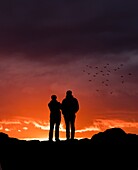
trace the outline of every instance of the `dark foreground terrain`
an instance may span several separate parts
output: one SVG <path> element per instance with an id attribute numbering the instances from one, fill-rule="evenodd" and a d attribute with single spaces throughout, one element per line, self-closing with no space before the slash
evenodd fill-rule
<path id="1" fill-rule="evenodd" d="M 9 138 L 5 133 L 0 133 L 0 159 L 2 170 L 35 170 L 33 169 L 42 170 L 47 170 L 51 169 L 52 170 L 56 169 L 60 170 L 73 169 L 71 170 L 78 169 L 82 169 L 89 170 L 87 169 L 96 170 L 138 170 L 138 136 L 134 134 L 126 134 L 122 129 L 118 128 L 114 128 L 112 129 L 108 129 L 104 132 L 101 132 L 95 135 L 90 139 L 83 139 L 79 140 L 75 139 L 74 140 L 54 142 L 44 141 L 28 141 L 20 140 L 13 138 Z"/>

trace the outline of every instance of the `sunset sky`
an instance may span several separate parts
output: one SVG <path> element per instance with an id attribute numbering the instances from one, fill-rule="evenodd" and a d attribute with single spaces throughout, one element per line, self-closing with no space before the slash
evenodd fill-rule
<path id="1" fill-rule="evenodd" d="M 138 134 L 138 39 L 138 0 L 120 0 L 49 0 L 5 0 L 0 2 L 0 132 L 6 133 L 11 137 L 22 139 L 32 139 L 47 140 L 49 131 L 49 114 L 48 103 L 52 94 L 56 94 L 60 103 L 65 96 L 67 90 L 71 89 L 74 96 L 78 99 L 80 106 L 76 119 L 76 138 L 91 138 L 93 134 L 100 132 L 113 127 L 120 127 L 127 133 L 133 133 Z M 60 127 L 60 139 L 65 138 L 65 126 L 63 116 Z"/>

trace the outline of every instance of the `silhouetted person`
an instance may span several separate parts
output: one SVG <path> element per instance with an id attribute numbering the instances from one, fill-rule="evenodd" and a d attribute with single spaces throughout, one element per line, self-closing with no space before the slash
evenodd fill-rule
<path id="1" fill-rule="evenodd" d="M 50 110 L 50 124 L 49 137 L 49 141 L 52 141 L 53 139 L 53 132 L 55 126 L 55 140 L 58 141 L 59 139 L 59 128 L 61 120 L 61 110 L 60 112 L 61 107 L 61 103 L 57 101 L 57 97 L 56 95 L 52 95 L 51 98 L 51 100 L 48 104 L 48 106 Z"/>
<path id="2" fill-rule="evenodd" d="M 62 108 L 62 114 L 63 114 L 66 126 L 66 138 L 67 140 L 70 139 L 70 129 L 71 131 L 71 139 L 74 139 L 75 133 L 75 122 L 76 114 L 79 109 L 79 104 L 77 99 L 72 95 L 72 91 L 70 90 L 69 89 L 66 93 L 66 97 L 63 99 L 61 104 Z"/>

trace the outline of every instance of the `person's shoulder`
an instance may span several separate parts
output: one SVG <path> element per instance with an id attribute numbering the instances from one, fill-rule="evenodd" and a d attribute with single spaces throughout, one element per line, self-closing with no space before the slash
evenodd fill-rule
<path id="1" fill-rule="evenodd" d="M 48 107 L 51 103 L 51 100 L 48 104 Z"/>
<path id="2" fill-rule="evenodd" d="M 77 98 L 74 98 L 74 102 L 78 105 L 79 105 L 79 102 Z"/>
<path id="3" fill-rule="evenodd" d="M 77 101 L 79 100 L 75 97 L 72 98 Z"/>
<path id="4" fill-rule="evenodd" d="M 62 102 L 66 101 L 66 99 L 65 97 L 62 101 Z"/>

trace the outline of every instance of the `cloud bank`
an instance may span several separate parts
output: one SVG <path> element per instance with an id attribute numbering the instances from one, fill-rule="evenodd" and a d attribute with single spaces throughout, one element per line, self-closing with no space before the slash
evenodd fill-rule
<path id="1" fill-rule="evenodd" d="M 74 54 L 76 58 L 79 54 L 90 54 L 96 52 L 101 53 L 124 52 L 136 50 L 137 52 L 138 38 L 138 12 L 137 8 L 138 4 L 137 0 L 130 1 L 128 0 L 107 0 L 103 1 L 101 0 L 93 1 L 89 0 L 87 1 L 79 0 L 74 1 L 52 0 L 44 1 L 46 0 L 19 0 L 21 1 L 16 0 L 12 1 L 6 0 L 0 2 L 0 26 L 1 24 L 0 33 L 0 48 L 1 54 L 6 54 L 4 55 L 19 53 L 24 54 L 24 58 L 25 57 L 31 60 L 43 60 L 47 60 L 50 55 L 51 61 L 53 56 L 58 58 L 62 54 Z"/>

